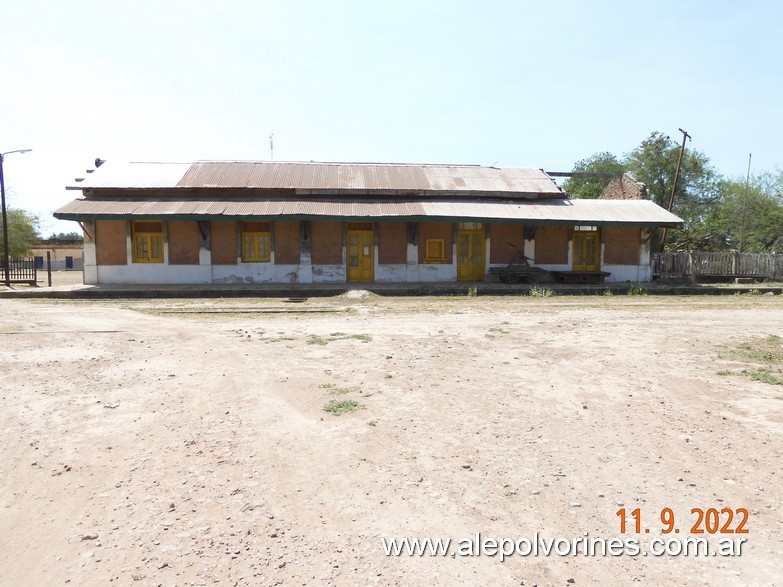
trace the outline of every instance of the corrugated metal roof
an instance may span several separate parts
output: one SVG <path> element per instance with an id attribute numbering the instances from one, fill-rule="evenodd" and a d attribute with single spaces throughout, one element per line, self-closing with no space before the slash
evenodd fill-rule
<path id="1" fill-rule="evenodd" d="M 123 163 L 108 161 L 79 183 L 68 188 L 85 190 L 116 189 L 243 189 L 284 190 L 302 194 L 318 193 L 385 192 L 393 193 L 462 194 L 473 192 L 523 197 L 562 197 L 562 191 L 543 170 L 531 168 L 500 168 L 476 166 L 351 163 L 246 162 L 238 161 L 183 163 Z"/>
<path id="2" fill-rule="evenodd" d="M 347 218 L 411 220 L 429 218 L 458 220 L 499 221 L 533 224 L 574 224 L 648 226 L 675 226 L 682 223 L 681 219 L 648 200 L 566 200 L 562 199 L 513 201 L 467 200 L 456 201 L 434 200 L 384 201 L 334 200 L 286 199 L 197 201 L 187 199 L 143 200 L 101 200 L 77 199 L 53 213 L 59 219 L 78 220 L 96 218 L 146 217 L 208 219 L 253 217 L 274 219 L 279 218 L 340 219 Z"/>

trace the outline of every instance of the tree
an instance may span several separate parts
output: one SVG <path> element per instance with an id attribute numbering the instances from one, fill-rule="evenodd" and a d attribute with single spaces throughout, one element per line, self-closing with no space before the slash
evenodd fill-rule
<path id="1" fill-rule="evenodd" d="M 668 208 L 681 146 L 669 137 L 657 131 L 652 133 L 637 147 L 621 159 L 607 152 L 598 153 L 575 164 L 573 171 L 577 173 L 589 172 L 616 173 L 628 172 L 637 180 L 646 184 L 648 197 L 662 207 Z M 683 247 L 699 249 L 703 242 L 712 238 L 705 231 L 704 223 L 713 206 L 720 200 L 719 176 L 711 165 L 708 157 L 700 152 L 686 147 L 681 166 L 672 212 L 685 220 L 681 229 L 670 229 L 666 247 L 672 251 Z M 597 198 L 610 180 L 587 178 L 571 178 L 562 186 L 575 197 Z M 658 250 L 660 234 L 655 233 L 652 244 L 653 250 Z"/>
<path id="2" fill-rule="evenodd" d="M 705 234 L 711 237 L 702 250 L 724 250 L 731 249 L 749 253 L 778 252 L 783 251 L 783 171 L 776 174 L 765 173 L 753 178 L 747 187 L 745 178 L 733 180 L 725 180 L 720 182 L 721 199 L 712 209 L 704 222 Z"/>
<path id="3" fill-rule="evenodd" d="M 667 136 L 655 131 L 625 158 L 625 164 L 634 177 L 647 185 L 649 197 L 659 205 L 667 209 L 672 188 L 681 146 Z M 707 156 L 698 151 L 688 149 L 686 145 L 680 171 L 677 189 L 675 195 L 673 212 L 681 208 L 684 212 L 692 212 L 695 205 L 714 202 L 719 195 L 717 183 L 718 177 Z"/>
<path id="4" fill-rule="evenodd" d="M 626 170 L 626 165 L 614 155 L 608 152 L 600 152 L 577 162 L 572 169 L 572 173 L 592 173 L 609 174 L 620 177 Z M 584 199 L 597 199 L 610 182 L 613 178 L 572 177 L 563 182 L 563 189 L 575 198 Z"/>
<path id="5" fill-rule="evenodd" d="M 80 232 L 71 231 L 73 232 L 65 233 L 62 232 L 58 233 L 52 233 L 48 238 L 48 240 L 78 241 L 83 241 L 83 236 Z"/>
<path id="6" fill-rule="evenodd" d="M 38 233 L 39 229 L 40 219 L 32 213 L 19 209 L 9 209 L 7 211 L 8 224 L 9 254 L 12 257 L 22 256 L 26 254 L 34 244 L 38 243 L 39 237 Z M 5 253 L 2 240 L 0 240 L 0 252 Z"/>

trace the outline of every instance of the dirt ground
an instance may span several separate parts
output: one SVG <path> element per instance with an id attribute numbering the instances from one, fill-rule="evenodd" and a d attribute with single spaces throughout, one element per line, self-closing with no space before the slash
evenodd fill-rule
<path id="1" fill-rule="evenodd" d="M 726 349 L 783 332 L 783 300 L 780 296 L 532 298 L 385 298 L 356 293 L 292 304 L 282 300 L 0 301 L 0 328 L 0 584 L 5 585 L 563 585 L 783 585 L 783 469 L 783 386 L 728 373 L 753 367 Z M 748 509 L 746 544 L 738 557 L 629 556 L 468 556 L 384 557 L 380 538 L 514 538 L 615 537 L 649 539 L 661 535 L 661 510 L 671 507 L 683 536 L 691 534 L 692 508 Z M 639 509 L 645 533 L 620 532 L 620 509 Z M 323 409 L 331 401 L 355 400 L 360 409 L 338 416 Z"/>

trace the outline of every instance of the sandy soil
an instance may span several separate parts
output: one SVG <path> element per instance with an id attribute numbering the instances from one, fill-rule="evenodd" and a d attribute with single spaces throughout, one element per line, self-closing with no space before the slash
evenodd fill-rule
<path id="1" fill-rule="evenodd" d="M 296 304 L 275 300 L 224 300 L 72 302 L 5 300 L 0 303 L 0 431 L 0 584 L 5 585 L 367 585 L 783 585 L 782 451 L 783 387 L 717 372 L 744 367 L 724 349 L 760 337 L 782 334 L 783 298 L 758 296 L 707 298 L 383 298 L 355 295 Z M 685 535 L 694 521 L 690 508 L 748 508 L 747 541 L 741 557 L 520 557 L 385 557 L 380 537 L 511 537 L 619 537 L 619 508 L 640 508 L 647 539 L 661 534 L 660 510 L 671 507 Z M 359 411 L 336 416 L 322 409 L 331 399 L 359 401 Z"/>

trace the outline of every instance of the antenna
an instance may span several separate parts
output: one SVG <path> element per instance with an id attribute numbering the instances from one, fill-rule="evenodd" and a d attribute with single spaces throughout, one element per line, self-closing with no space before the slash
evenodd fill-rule
<path id="1" fill-rule="evenodd" d="M 270 159 L 274 161 L 274 133 L 271 133 L 269 137 L 270 143 Z"/>

